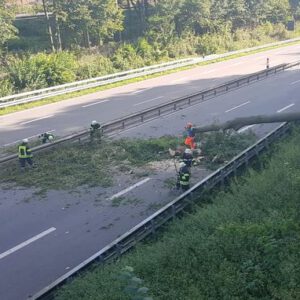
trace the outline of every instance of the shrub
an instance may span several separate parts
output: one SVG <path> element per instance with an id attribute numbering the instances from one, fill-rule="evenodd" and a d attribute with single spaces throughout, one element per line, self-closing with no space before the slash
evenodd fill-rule
<path id="1" fill-rule="evenodd" d="M 35 60 L 31 57 L 26 55 L 20 58 L 15 57 L 11 57 L 8 62 L 8 71 L 10 80 L 14 86 L 17 91 L 26 90 L 37 89 L 42 88 L 47 86 L 45 75 L 42 70 L 37 64 Z"/>
<path id="2" fill-rule="evenodd" d="M 77 75 L 78 79 L 84 79 L 91 78 L 95 77 L 112 73 L 115 71 L 113 64 L 110 59 L 99 54 L 94 54 L 96 55 L 86 55 L 81 57 L 78 63 Z"/>
<path id="3" fill-rule="evenodd" d="M 74 81 L 76 77 L 75 71 L 77 66 L 74 55 L 68 52 L 60 52 L 51 54 L 41 53 L 34 55 L 23 55 L 19 57 L 11 57 L 8 61 L 8 71 L 10 79 L 14 86 L 18 90 L 28 90 L 41 88 L 65 83 Z"/>
<path id="4" fill-rule="evenodd" d="M 74 54 L 69 52 L 63 51 L 62 52 L 54 53 L 50 54 L 40 53 L 35 56 L 34 55 L 34 59 L 39 68 L 41 68 L 45 76 L 46 81 L 48 86 L 52 86 L 65 83 L 71 82 L 76 79 L 76 73 L 77 65 Z"/>
<path id="5" fill-rule="evenodd" d="M 133 68 L 131 69 L 142 67 L 144 66 L 144 62 L 142 58 L 142 57 L 137 54 L 135 48 L 130 44 L 125 44 L 118 49 L 112 59 L 114 67 L 117 69 L 122 70 L 127 70 Z"/>
<path id="6" fill-rule="evenodd" d="M 4 79 L 0 81 L 0 97 L 3 97 L 9 95 L 13 93 L 13 86 L 11 82 L 7 79 Z"/>

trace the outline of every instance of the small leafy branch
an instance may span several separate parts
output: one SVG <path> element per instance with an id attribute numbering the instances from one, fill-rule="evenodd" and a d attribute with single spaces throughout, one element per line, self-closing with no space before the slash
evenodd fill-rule
<path id="1" fill-rule="evenodd" d="M 149 290 L 148 288 L 143 286 L 143 280 L 135 276 L 133 267 L 127 266 L 120 272 L 118 278 L 123 284 L 124 289 L 123 289 L 126 294 L 129 295 L 131 300 L 153 300 L 153 298 L 147 295 Z"/>

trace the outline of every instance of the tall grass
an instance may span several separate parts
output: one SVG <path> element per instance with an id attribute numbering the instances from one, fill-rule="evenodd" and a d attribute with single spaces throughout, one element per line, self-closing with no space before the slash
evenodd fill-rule
<path id="1" fill-rule="evenodd" d="M 156 242 L 140 245 L 132 252 L 115 263 L 97 268 L 90 272 L 83 274 L 58 292 L 55 299 L 60 300 L 74 299 L 105 300 L 129 299 L 123 294 L 121 283 L 116 280 L 116 276 L 124 266 L 133 266 L 136 275 L 144 280 L 144 284 L 149 288 L 154 299 L 168 300 L 229 299 L 300 299 L 300 155 L 300 130 L 296 129 L 292 136 L 277 147 L 266 168 L 260 172 L 252 170 L 243 179 L 232 184 L 229 189 L 209 198 L 212 204 L 202 205 L 194 212 L 179 220 L 172 222 Z"/>

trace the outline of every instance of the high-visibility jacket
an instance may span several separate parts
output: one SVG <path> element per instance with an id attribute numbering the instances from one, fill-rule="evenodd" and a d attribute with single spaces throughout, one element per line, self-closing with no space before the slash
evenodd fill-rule
<path id="1" fill-rule="evenodd" d="M 31 150 L 30 149 L 27 145 L 23 144 L 21 144 L 20 146 L 19 144 L 18 151 L 18 157 L 21 158 L 31 158 L 32 156 Z"/>
<path id="2" fill-rule="evenodd" d="M 186 146 L 193 150 L 194 149 L 195 149 L 197 145 L 196 144 L 194 138 L 195 137 L 192 137 L 188 136 L 187 138 L 186 136 L 185 142 L 184 142 Z"/>
<path id="3" fill-rule="evenodd" d="M 184 186 L 189 185 L 190 175 L 190 173 L 187 167 L 184 167 L 180 169 L 179 174 L 179 180 L 180 184 Z"/>

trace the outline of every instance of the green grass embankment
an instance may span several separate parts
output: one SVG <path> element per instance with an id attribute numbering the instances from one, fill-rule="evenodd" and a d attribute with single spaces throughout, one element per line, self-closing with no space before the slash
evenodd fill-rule
<path id="1" fill-rule="evenodd" d="M 211 204 L 203 204 L 195 212 L 171 223 L 156 242 L 140 245 L 132 252 L 115 263 L 101 267 L 82 275 L 61 289 L 55 299 L 60 300 L 74 299 L 107 300 L 128 299 L 116 277 L 124 266 L 133 266 L 136 276 L 144 280 L 144 285 L 149 288 L 153 299 L 175 300 L 224 299 L 300 299 L 300 154 L 300 130 L 296 128 L 292 136 L 274 148 L 275 150 L 265 169 L 261 171 L 252 170 L 246 175 L 232 184 L 226 191 L 220 192 L 208 199 Z"/>

